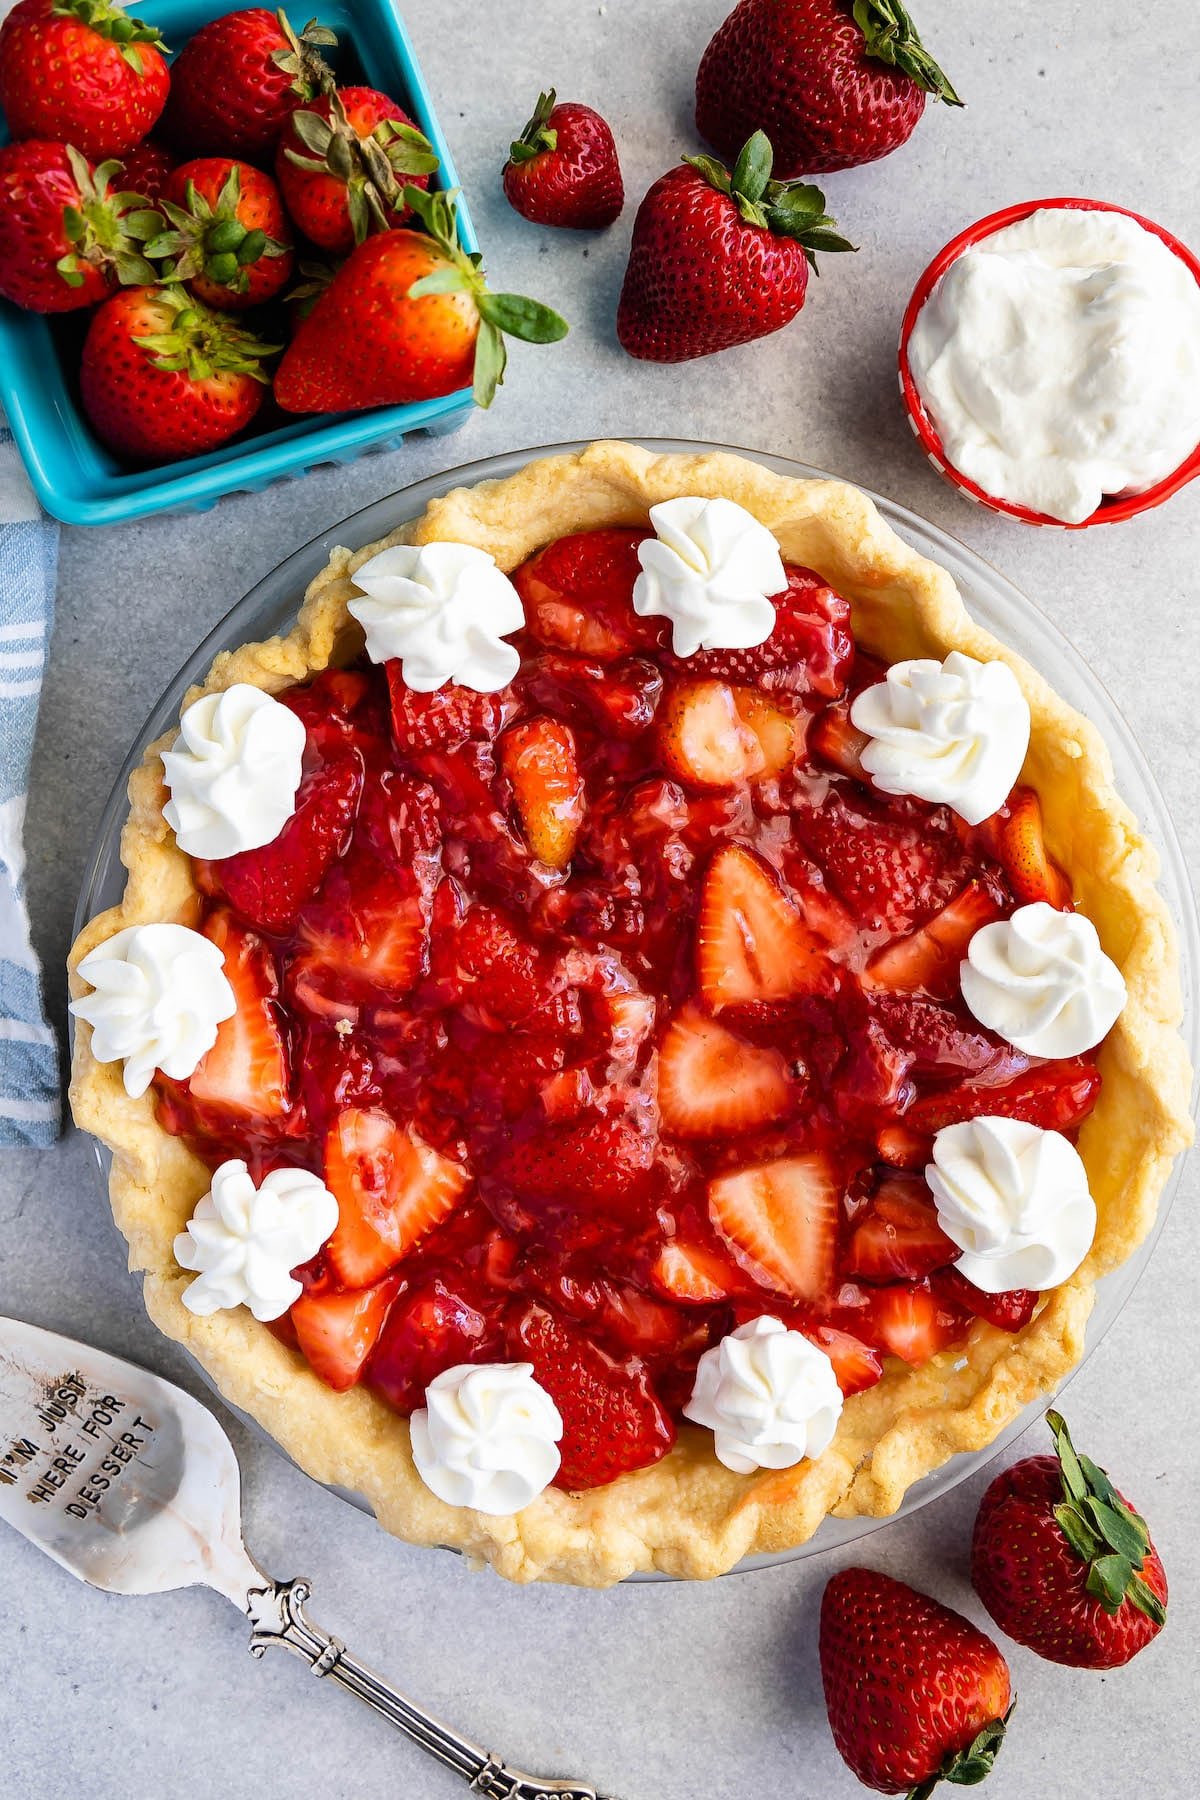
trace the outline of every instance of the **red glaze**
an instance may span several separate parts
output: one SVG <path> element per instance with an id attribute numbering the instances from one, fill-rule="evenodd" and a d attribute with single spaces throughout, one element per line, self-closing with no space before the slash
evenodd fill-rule
<path id="1" fill-rule="evenodd" d="M 321 832 L 285 831 L 266 849 L 197 867 L 207 906 L 223 918 L 238 908 L 274 967 L 277 995 L 265 1002 L 283 1037 L 291 1077 L 285 1109 L 250 1121 L 161 1081 L 160 1118 L 211 1162 L 244 1155 L 256 1176 L 277 1165 L 308 1166 L 353 1200 L 352 1256 L 342 1236 L 301 1273 L 308 1295 L 347 1292 L 346 1270 L 397 1285 L 358 1307 L 305 1307 L 296 1333 L 342 1386 L 357 1375 L 407 1413 L 439 1370 L 463 1361 L 533 1359 L 568 1423 L 561 1484 L 586 1488 L 666 1453 L 702 1353 L 741 1321 L 774 1312 L 828 1350 L 847 1393 L 877 1381 L 886 1353 L 916 1364 L 962 1340 L 977 1315 L 1017 1329 L 1037 1296 L 986 1297 L 946 1272 L 952 1260 L 920 1172 L 936 1120 L 992 1110 L 1072 1131 L 1095 1102 L 1099 1081 L 1090 1063 L 1035 1064 L 981 1029 L 946 982 L 941 961 L 902 960 L 894 989 L 882 951 L 931 922 L 969 887 L 1001 918 L 1018 903 L 991 822 L 972 830 L 947 808 L 883 795 L 806 748 L 832 710 L 881 671 L 851 644 L 847 605 L 810 571 L 791 569 L 774 637 L 724 670 L 713 655 L 700 679 L 630 607 L 640 532 L 605 531 L 560 541 L 516 573 L 529 615 L 517 678 L 498 696 L 410 695 L 395 664 L 326 674 L 285 696 L 310 733 L 301 804 Z M 571 751 L 579 789 L 548 795 L 572 827 L 563 862 L 538 858 L 528 838 L 530 741 L 543 749 L 550 719 Z M 689 724 L 686 693 L 727 683 L 736 779 L 715 785 L 712 742 Z M 739 940 L 723 907 L 749 922 Z"/>

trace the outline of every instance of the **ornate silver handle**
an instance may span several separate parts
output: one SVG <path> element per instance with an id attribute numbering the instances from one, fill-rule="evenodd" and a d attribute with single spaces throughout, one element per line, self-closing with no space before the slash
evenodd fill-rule
<path id="1" fill-rule="evenodd" d="M 313 1622 L 303 1605 L 311 1594 L 310 1583 L 303 1577 L 250 1590 L 246 1605 L 252 1628 L 249 1650 L 258 1659 L 271 1647 L 283 1647 L 305 1660 L 314 1676 L 330 1678 L 373 1709 L 438 1761 L 461 1776 L 474 1792 L 491 1800 L 603 1800 L 594 1788 L 574 1782 L 535 1777 L 505 1765 L 479 1745 L 463 1737 L 418 1706 L 347 1651 L 341 1641 Z"/>

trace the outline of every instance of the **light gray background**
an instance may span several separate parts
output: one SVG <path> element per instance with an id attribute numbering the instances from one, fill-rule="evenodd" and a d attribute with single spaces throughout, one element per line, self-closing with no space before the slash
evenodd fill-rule
<path id="1" fill-rule="evenodd" d="M 681 152 L 698 148 L 690 126 L 690 79 L 723 0 L 409 0 L 408 21 L 456 156 L 496 283 L 559 304 L 575 327 L 564 346 L 514 350 L 508 389 L 453 440 L 425 441 L 185 518 L 63 536 L 58 617 L 29 810 L 29 886 L 52 1004 L 60 1015 L 69 921 L 94 824 L 128 742 L 169 675 L 241 593 L 300 542 L 411 479 L 490 452 L 578 436 L 633 433 L 707 437 L 792 454 L 890 494 L 980 549 L 1055 616 L 1125 708 L 1163 787 L 1193 863 L 1200 836 L 1196 767 L 1200 486 L 1132 525 L 1065 537 L 993 518 L 959 500 L 922 461 L 898 409 L 892 358 L 902 305 L 927 259 L 964 224 L 1010 201 L 1059 193 L 1102 196 L 1144 211 L 1200 245 L 1200 138 L 1195 107 L 1200 57 L 1175 3 L 920 0 L 919 20 L 970 109 L 931 108 L 911 145 L 881 164 L 827 179 L 828 202 L 861 253 L 830 259 L 801 319 L 765 343 L 673 369 L 631 363 L 616 346 L 612 325 L 634 203 Z M 860 1792 L 836 1756 L 823 1717 L 814 1645 L 816 1607 L 833 1558 L 699 1586 L 641 1586 L 604 1594 L 508 1587 L 445 1556 L 401 1546 L 235 1427 L 245 1471 L 249 1542 L 271 1570 L 314 1577 L 320 1616 L 446 1716 L 532 1767 L 586 1776 L 628 1800 L 838 1799 Z M 457 1785 L 343 1697 L 317 1687 L 284 1657 L 253 1666 L 234 1612 L 205 1592 L 136 1601 L 93 1595 L 10 1534 L 0 1539 L 0 1784 L 6 1793 L 122 1800 L 453 1795 Z M 1197 1637 L 1195 1200 L 1200 1162 L 1190 1170 L 1153 1264 L 1118 1324 L 1068 1394 L 1077 1434 L 1146 1510 L 1171 1577 L 1172 1615 L 1166 1636 L 1129 1669 L 1106 1678 L 1058 1669 L 1012 1650 L 1020 1708 L 990 1791 L 996 1799 L 1193 1794 Z M 182 1357 L 149 1327 L 95 1180 L 89 1145 L 75 1134 L 53 1152 L 0 1158 L 0 1309 L 92 1339 L 197 1385 Z M 621 222 L 601 238 L 539 231 L 509 212 L 497 184 L 502 150 L 547 82 L 604 110 L 618 135 L 631 202 Z M 855 1552 L 982 1618 L 965 1578 L 966 1544 L 985 1474 L 917 1517 L 882 1531 Z"/>

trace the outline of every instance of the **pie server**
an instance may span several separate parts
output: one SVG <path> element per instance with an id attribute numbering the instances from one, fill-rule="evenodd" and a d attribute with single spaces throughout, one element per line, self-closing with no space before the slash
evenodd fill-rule
<path id="1" fill-rule="evenodd" d="M 361 1700 L 488 1800 L 602 1800 L 593 1788 L 579 1783 L 534 1777 L 509 1767 L 423 1710 L 351 1654 L 305 1613 L 311 1585 L 305 1578 L 275 1581 L 257 1566 L 242 1544 L 239 1467 L 232 1444 L 212 1413 L 183 1390 L 135 1365 L 42 1329 L 0 1315 L 0 1517 L 78 1578 L 109 1593 L 148 1595 L 202 1583 L 228 1598 L 251 1621 L 250 1651 L 256 1658 L 277 1645 L 298 1654 L 316 1676 L 329 1678 Z"/>

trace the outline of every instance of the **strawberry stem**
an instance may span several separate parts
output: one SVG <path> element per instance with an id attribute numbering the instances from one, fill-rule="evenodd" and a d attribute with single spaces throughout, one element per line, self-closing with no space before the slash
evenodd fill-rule
<path id="1" fill-rule="evenodd" d="M 336 49 L 337 39 L 335 32 L 311 19 L 300 34 L 296 33 L 284 11 L 280 9 L 275 15 L 288 46 L 277 50 L 271 55 L 274 64 L 292 77 L 291 90 L 304 100 L 310 101 L 319 95 L 333 93 L 335 86 L 335 78 L 331 69 L 320 53 L 322 49 Z"/>
<path id="2" fill-rule="evenodd" d="M 220 370 L 245 374 L 265 385 L 270 380 L 262 366 L 263 359 L 276 353 L 282 346 L 267 344 L 245 329 L 235 326 L 227 316 L 210 310 L 180 287 L 170 286 L 156 289 L 151 301 L 161 316 L 162 330 L 133 337 L 133 342 L 150 353 L 151 366 L 164 371 L 186 371 L 192 380 L 206 380 Z"/>
<path id="3" fill-rule="evenodd" d="M 949 1753 L 935 1774 L 909 1791 L 906 1800 L 928 1800 L 941 1780 L 956 1785 L 974 1786 L 983 1781 L 991 1772 L 1015 1706 L 1014 1700 L 1003 1717 L 988 1722 L 964 1750 Z"/>
<path id="4" fill-rule="evenodd" d="M 1140 1575 L 1151 1545 L 1145 1521 L 1121 1498 L 1105 1471 L 1075 1450 L 1063 1417 L 1053 1409 L 1045 1415 L 1062 1473 L 1063 1499 L 1054 1509 L 1055 1518 L 1072 1549 L 1088 1566 L 1086 1587 L 1110 1616 L 1116 1615 L 1127 1600 L 1159 1626 L 1166 1621 L 1165 1605 Z"/>
<path id="5" fill-rule="evenodd" d="M 166 264 L 157 280 L 184 282 L 200 274 L 241 294 L 249 285 L 246 269 L 263 257 L 276 258 L 287 253 L 287 246 L 257 229 L 248 229 L 237 216 L 241 200 L 240 167 L 235 161 L 219 191 L 215 204 L 210 204 L 189 178 L 185 186 L 185 205 L 162 200 L 161 208 L 171 229 L 161 230 L 145 244 L 145 256 Z"/>
<path id="6" fill-rule="evenodd" d="M 63 216 L 64 231 L 72 249 L 57 262 L 57 271 L 70 288 L 81 286 L 87 266 L 111 269 L 122 285 L 141 285 L 157 281 L 157 273 L 147 258 L 146 243 L 162 231 L 163 215 L 151 207 L 145 197 L 130 191 L 110 192 L 110 182 L 123 173 L 123 165 L 117 160 L 108 160 L 93 169 L 76 149 L 68 144 L 64 149 L 80 196 L 79 204 L 65 206 Z"/>
<path id="7" fill-rule="evenodd" d="M 836 220 L 826 214 L 824 193 L 814 185 L 798 181 L 772 181 L 773 151 L 767 135 L 759 129 L 744 145 L 731 172 L 718 160 L 707 155 L 684 157 L 683 161 L 734 202 L 743 221 L 777 235 L 790 237 L 800 244 L 813 271 L 820 274 L 815 252 L 854 252 L 857 248 L 838 233 Z"/>
<path id="8" fill-rule="evenodd" d="M 554 151 L 557 147 L 558 133 L 547 124 L 556 104 L 556 91 L 552 88 L 540 94 L 534 112 L 524 127 L 518 139 L 512 142 L 510 148 L 510 161 L 517 165 L 530 160 L 545 151 Z"/>
<path id="9" fill-rule="evenodd" d="M 939 66 L 923 45 L 910 16 L 899 0 L 855 0 L 852 16 L 864 34 L 868 54 L 907 75 L 922 88 L 948 105 L 960 107 L 964 104 Z"/>
<path id="10" fill-rule="evenodd" d="M 444 265 L 415 282 L 407 292 L 410 300 L 456 292 L 469 293 L 481 318 L 476 343 L 473 379 L 474 398 L 479 407 L 488 407 L 504 377 L 507 357 L 504 334 L 535 344 L 560 341 L 568 333 L 568 324 L 557 312 L 538 301 L 513 294 L 492 292 L 487 286 L 480 258 L 464 253 L 458 238 L 455 192 L 424 191 L 410 184 L 403 189 L 403 202 L 413 210 L 442 255 Z"/>

